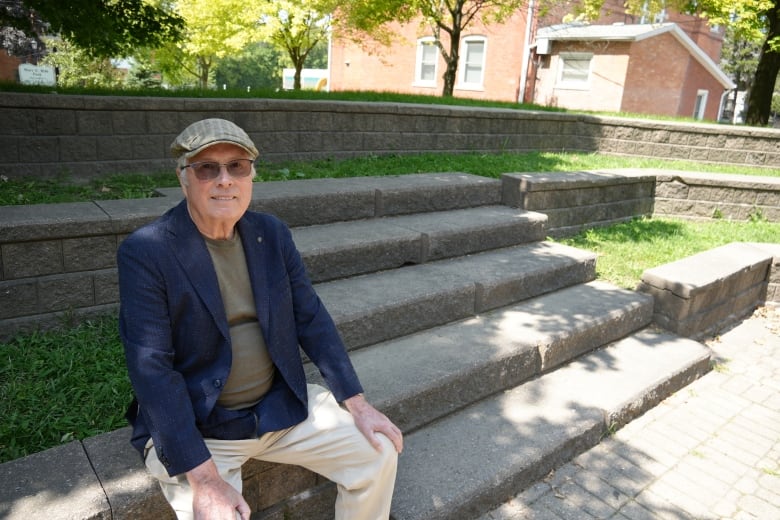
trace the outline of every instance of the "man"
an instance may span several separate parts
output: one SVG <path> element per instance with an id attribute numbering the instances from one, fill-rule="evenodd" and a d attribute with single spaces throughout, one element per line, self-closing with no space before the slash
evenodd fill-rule
<path id="1" fill-rule="evenodd" d="M 132 441 L 179 518 L 249 520 L 250 508 L 241 495 L 241 465 L 250 458 L 301 465 L 337 483 L 336 518 L 363 520 L 388 518 L 397 462 L 403 443 L 401 431 L 368 402 L 331 317 L 313 289 L 288 228 L 274 216 L 249 211 L 258 150 L 243 129 L 224 119 L 206 119 L 189 125 L 170 145 L 177 162 L 176 170 L 185 199 L 154 222 L 132 233 L 119 247 L 120 331 L 135 397 L 127 416 L 133 427 Z M 320 371 L 331 391 L 306 383 L 299 345 Z"/>

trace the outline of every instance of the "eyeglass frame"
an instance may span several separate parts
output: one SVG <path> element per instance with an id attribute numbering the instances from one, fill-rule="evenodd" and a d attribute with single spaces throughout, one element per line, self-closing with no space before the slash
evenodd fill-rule
<path id="1" fill-rule="evenodd" d="M 182 165 L 181 169 L 191 168 L 197 179 L 203 182 L 211 181 L 219 177 L 223 166 L 224 166 L 231 178 L 238 179 L 246 178 L 252 174 L 256 159 L 242 158 L 234 159 L 225 163 L 220 163 L 217 161 L 200 161 Z M 247 161 L 250 163 L 248 172 L 244 175 L 234 175 L 229 168 L 230 163 Z M 198 175 L 197 167 L 206 164 L 216 164 L 218 167 L 216 175 L 203 178 Z"/>

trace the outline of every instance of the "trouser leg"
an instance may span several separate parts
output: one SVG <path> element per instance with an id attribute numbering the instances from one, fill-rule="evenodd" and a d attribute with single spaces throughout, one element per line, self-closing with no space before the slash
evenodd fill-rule
<path id="1" fill-rule="evenodd" d="M 193 520 L 193 492 L 184 474 L 170 477 L 163 465 L 159 461 L 150 441 L 147 445 L 148 452 L 145 463 L 151 475 L 157 479 L 164 495 L 176 514 L 178 520 Z M 206 443 L 212 455 L 212 459 L 216 465 L 220 476 L 240 493 L 242 489 L 241 465 L 249 458 L 254 440 L 246 441 L 218 441 L 214 442 L 210 439 L 206 439 Z"/>
<path id="2" fill-rule="evenodd" d="M 337 484 L 338 490 L 335 515 L 336 520 L 381 520 L 389 517 L 397 466 L 397 453 L 389 439 L 379 433 L 384 448 L 378 453 L 357 429 L 351 414 L 339 406 L 330 392 L 316 385 L 309 385 L 309 417 L 302 423 L 292 428 L 256 457 L 268 461 L 300 465 L 322 475 Z"/>
<path id="3" fill-rule="evenodd" d="M 257 439 L 230 441 L 206 439 L 206 444 L 221 476 L 238 491 L 242 492 L 241 467 L 249 458 L 302 466 L 323 476 L 336 483 L 338 490 L 335 512 L 335 520 L 386 520 L 389 516 L 397 466 L 397 452 L 389 439 L 379 433 L 378 437 L 383 445 L 382 452 L 377 452 L 357 429 L 351 414 L 339 406 L 330 392 L 317 385 L 309 385 L 309 415 L 305 421 L 285 431 L 268 433 Z M 191 520 L 193 494 L 185 475 L 170 477 L 157 458 L 154 448 L 150 450 L 145 461 L 149 471 L 160 483 L 164 495 L 175 511 L 179 520 Z"/>

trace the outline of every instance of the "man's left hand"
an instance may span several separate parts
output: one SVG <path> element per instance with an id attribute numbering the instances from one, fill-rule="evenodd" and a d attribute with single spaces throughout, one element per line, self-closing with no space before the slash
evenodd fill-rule
<path id="1" fill-rule="evenodd" d="M 403 437 L 402 433 L 398 427 L 394 425 L 390 419 L 380 412 L 369 403 L 362 394 L 358 394 L 345 400 L 344 405 L 354 418 L 357 427 L 370 443 L 377 451 L 381 451 L 382 446 L 375 433 L 382 433 L 392 442 L 397 452 L 401 453 L 403 449 Z"/>

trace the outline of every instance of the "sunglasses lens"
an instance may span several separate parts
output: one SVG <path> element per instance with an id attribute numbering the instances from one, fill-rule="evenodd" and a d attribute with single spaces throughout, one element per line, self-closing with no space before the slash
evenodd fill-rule
<path id="1" fill-rule="evenodd" d="M 234 177 L 243 177 L 248 176 L 251 172 L 251 167 L 252 161 L 245 159 L 237 160 L 227 163 L 227 168 L 230 175 Z"/>
<path id="2" fill-rule="evenodd" d="M 223 164 L 212 161 L 193 163 L 186 166 L 192 168 L 197 178 L 202 181 L 208 181 L 217 178 L 220 174 L 221 166 L 225 166 L 230 176 L 236 178 L 249 176 L 252 172 L 252 165 L 254 161 L 250 159 L 239 159 Z"/>
<path id="3" fill-rule="evenodd" d="M 218 177 L 220 169 L 220 164 L 215 162 L 200 162 L 202 163 L 193 164 L 192 166 L 196 176 L 200 180 L 210 180 Z"/>

